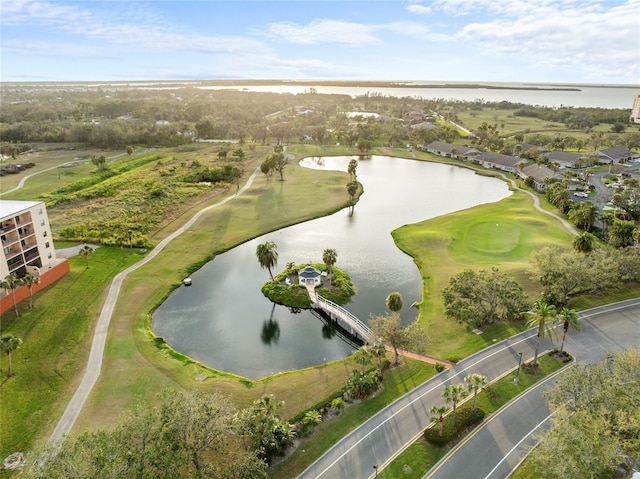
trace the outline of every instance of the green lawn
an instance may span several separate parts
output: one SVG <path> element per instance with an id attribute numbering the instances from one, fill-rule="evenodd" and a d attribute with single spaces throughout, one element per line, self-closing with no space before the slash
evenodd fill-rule
<path id="1" fill-rule="evenodd" d="M 2 315 L 2 333 L 10 332 L 23 339 L 22 347 L 11 355 L 15 377 L 6 378 L 6 355 L 2 355 L 0 361 L 2 368 L 2 400 L 0 404 L 0 412 L 2 433 L 0 437 L 0 456 L 4 457 L 15 450 L 18 444 L 27 449 L 33 445 L 36 438 L 48 435 L 62 413 L 77 385 L 78 371 L 82 371 L 87 360 L 94 321 L 99 313 L 106 287 L 114 274 L 143 257 L 137 253 L 123 255 L 117 248 L 98 248 L 89 258 L 89 270 L 83 257 L 70 258 L 70 272 L 54 285 L 34 296 L 34 309 L 28 310 L 28 300 L 19 304 L 20 317 L 16 318 L 12 308 Z"/>
<path id="2" fill-rule="evenodd" d="M 533 209 L 531 197 L 516 190 L 512 195 L 497 203 L 484 205 L 399 228 L 392 233 L 397 245 L 414 259 L 421 273 L 423 281 L 423 296 L 418 319 L 428 333 L 430 354 L 447 359 L 460 359 L 492 343 L 493 339 L 500 339 L 521 330 L 522 325 L 514 324 L 497 325 L 487 329 L 483 335 L 479 336 L 472 333 L 465 326 L 445 317 L 441 293 L 451 277 L 465 269 L 489 269 L 495 266 L 518 281 L 533 299 L 540 293 L 539 285 L 529 277 L 529 259 L 532 252 L 546 245 L 568 245 L 571 237 L 558 221 Z"/>

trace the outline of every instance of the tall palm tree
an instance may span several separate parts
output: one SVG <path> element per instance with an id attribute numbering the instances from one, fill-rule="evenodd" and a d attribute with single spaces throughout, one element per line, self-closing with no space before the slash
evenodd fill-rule
<path id="1" fill-rule="evenodd" d="M 439 436 L 442 436 L 444 419 L 444 415 L 447 411 L 448 408 L 444 405 L 439 406 L 432 406 L 429 411 L 431 415 L 431 422 L 438 422 L 439 426 Z"/>
<path id="2" fill-rule="evenodd" d="M 79 254 L 85 257 L 86 263 L 86 269 L 90 268 L 89 267 L 89 255 L 94 251 L 92 247 L 86 244 L 84 244 L 79 250 Z"/>
<path id="3" fill-rule="evenodd" d="M 275 279 L 272 273 L 272 268 L 277 265 L 277 261 L 278 257 L 276 242 L 270 241 L 269 242 L 258 245 L 256 249 L 256 255 L 258 259 L 260 265 L 262 269 L 267 269 L 270 275 L 273 282 L 275 283 Z"/>
<path id="4" fill-rule="evenodd" d="M 578 313 L 573 309 L 565 308 L 560 311 L 558 315 L 558 319 L 562 322 L 563 326 L 563 334 L 560 348 L 560 352 L 563 352 L 564 343 L 569 329 L 570 327 L 578 332 L 582 329 L 578 320 Z"/>
<path id="5" fill-rule="evenodd" d="M 23 284 L 27 285 L 29 289 L 30 297 L 29 304 L 29 308 L 32 309 L 33 305 L 33 300 L 32 302 L 33 294 L 33 285 L 41 283 L 40 282 L 40 277 L 33 274 L 29 273 L 24 276 L 23 280 Z"/>
<path id="6" fill-rule="evenodd" d="M 463 385 L 461 384 L 452 384 L 445 387 L 443 391 L 443 397 L 447 403 L 451 402 L 453 406 L 452 412 L 453 418 L 455 421 L 457 404 L 466 397 L 467 393 Z"/>
<path id="7" fill-rule="evenodd" d="M 333 267 L 337 261 L 337 250 L 330 248 L 326 248 L 323 253 L 323 261 L 327 267 L 329 274 L 329 278 L 331 282 L 333 278 Z"/>
<path id="8" fill-rule="evenodd" d="M 19 288 L 22 284 L 22 280 L 12 273 L 11 273 L 4 278 L 4 279 L 0 284 L 1 288 L 10 292 L 12 296 L 14 310 L 17 318 L 19 315 L 15 295 L 15 290 Z"/>
<path id="9" fill-rule="evenodd" d="M 403 306 L 403 302 L 402 295 L 398 292 L 392 292 L 387 296 L 386 301 L 386 306 L 391 312 L 396 313 L 401 310 Z"/>
<path id="10" fill-rule="evenodd" d="M 554 326 L 557 326 L 557 313 L 554 305 L 550 305 L 543 301 L 536 301 L 536 311 L 529 311 L 525 313 L 530 319 L 526 322 L 526 327 L 529 328 L 537 327 L 537 340 L 534 357 L 532 364 L 534 366 L 538 365 L 537 361 L 540 344 L 546 333 L 550 336 L 557 336 L 557 332 Z"/>
<path id="11" fill-rule="evenodd" d="M 469 393 L 473 392 L 473 409 L 477 408 L 476 407 L 476 403 L 477 395 L 481 388 L 487 383 L 487 379 L 485 376 L 475 373 L 474 373 L 465 377 L 464 379 Z"/>
<path id="12" fill-rule="evenodd" d="M 0 338 L 0 348 L 3 352 L 7 354 L 8 358 L 8 377 L 12 377 L 13 375 L 11 359 L 11 353 L 19 348 L 22 343 L 22 339 L 18 337 L 13 334 L 9 333 L 4 335 Z"/>

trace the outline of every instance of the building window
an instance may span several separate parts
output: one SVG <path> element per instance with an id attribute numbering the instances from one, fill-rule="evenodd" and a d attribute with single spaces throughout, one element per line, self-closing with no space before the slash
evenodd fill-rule
<path id="1" fill-rule="evenodd" d="M 52 254 L 50 253 L 48 253 L 48 259 L 51 259 L 52 258 Z"/>
<path id="2" fill-rule="evenodd" d="M 43 237 L 47 237 L 47 231 L 44 231 L 43 236 Z"/>
<path id="3" fill-rule="evenodd" d="M 38 214 L 41 215 L 43 214 L 43 212 L 42 208 L 40 208 Z"/>
<path id="4" fill-rule="evenodd" d="M 45 219 L 41 220 L 41 226 L 45 226 L 45 220 L 43 220 Z"/>
<path id="5" fill-rule="evenodd" d="M 45 242 L 45 247 L 48 248 L 50 247 L 50 243 L 49 242 Z"/>

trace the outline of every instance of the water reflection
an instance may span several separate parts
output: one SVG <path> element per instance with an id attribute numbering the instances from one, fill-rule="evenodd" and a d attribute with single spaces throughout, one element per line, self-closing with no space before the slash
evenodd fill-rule
<path id="1" fill-rule="evenodd" d="M 400 312 L 405 325 L 416 319 L 416 309 L 407 306 L 422 300 L 421 277 L 411 258 L 396 248 L 390 233 L 397 227 L 483 203 L 498 201 L 510 194 L 505 183 L 497 179 L 478 176 L 471 171 L 453 166 L 376 156 L 359 162 L 357 174 L 365 190 L 351 217 L 347 208 L 330 216 L 300 224 L 256 238 L 218 256 L 192 276 L 192 286 L 179 288 L 154 312 L 153 329 L 175 349 L 207 365 L 251 378 L 258 378 L 274 373 L 302 368 L 345 357 L 353 351 L 354 343 L 336 333 L 327 318 L 320 321 L 310 309 L 294 312 L 283 306 L 274 305 L 261 294 L 261 286 L 269 278 L 268 273 L 260 268 L 255 256 L 256 245 L 272 240 L 277 244 L 281 271 L 288 262 L 299 264 L 321 261 L 324 248 L 335 248 L 338 253 L 337 266 L 349 273 L 359 292 L 346 308 L 364 322 L 373 315 L 386 313 L 385 297 L 395 290 L 402 294 L 406 306 Z M 306 159 L 304 163 L 308 167 L 346 170 L 351 156 Z M 268 188 L 281 188 L 287 185 L 277 184 Z"/>

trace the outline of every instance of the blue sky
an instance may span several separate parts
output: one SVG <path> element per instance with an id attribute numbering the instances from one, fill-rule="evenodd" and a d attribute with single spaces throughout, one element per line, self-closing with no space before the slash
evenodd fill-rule
<path id="1" fill-rule="evenodd" d="M 1 53 L 1 81 L 99 81 L 205 79 L 345 79 L 444 81 L 463 81 L 640 84 L 640 0 L 530 0 L 280 1 L 159 0 L 155 1 L 115 0 L 110 1 L 0 0 Z"/>

